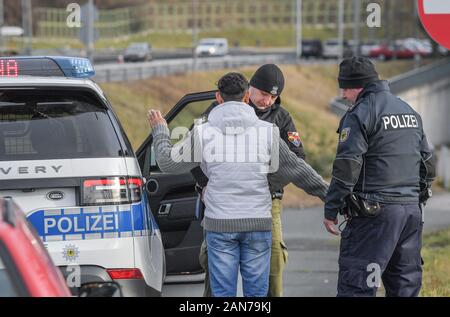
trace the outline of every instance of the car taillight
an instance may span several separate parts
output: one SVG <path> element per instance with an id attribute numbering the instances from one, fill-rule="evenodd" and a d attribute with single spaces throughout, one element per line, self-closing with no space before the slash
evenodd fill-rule
<path id="1" fill-rule="evenodd" d="M 141 178 L 113 177 L 105 177 L 107 178 L 89 179 L 83 180 L 81 203 L 83 205 L 92 205 L 115 204 L 125 204 L 140 201 L 141 197 L 143 183 Z"/>
<path id="2" fill-rule="evenodd" d="M 128 178 L 128 186 L 130 197 L 130 201 L 132 202 L 136 202 L 141 200 L 142 188 L 143 182 L 141 178 Z"/>
<path id="3" fill-rule="evenodd" d="M 139 269 L 135 268 L 136 269 L 107 269 L 107 272 L 109 275 L 113 280 L 126 279 L 143 279 L 143 275 Z"/>

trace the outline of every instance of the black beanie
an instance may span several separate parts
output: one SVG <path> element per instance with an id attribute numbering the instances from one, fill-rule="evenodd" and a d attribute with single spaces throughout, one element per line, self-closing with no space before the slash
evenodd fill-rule
<path id="1" fill-rule="evenodd" d="M 339 66 L 339 74 L 338 79 L 339 83 L 339 87 L 343 89 L 359 88 L 363 88 L 369 83 L 378 80 L 378 74 L 375 69 L 373 64 L 368 58 L 362 57 L 352 57 L 343 60 Z"/>
<path id="2" fill-rule="evenodd" d="M 282 72 L 279 67 L 274 64 L 266 64 L 258 68 L 258 69 L 253 76 L 250 81 L 251 86 L 274 95 L 279 96 L 284 88 L 284 77 Z"/>

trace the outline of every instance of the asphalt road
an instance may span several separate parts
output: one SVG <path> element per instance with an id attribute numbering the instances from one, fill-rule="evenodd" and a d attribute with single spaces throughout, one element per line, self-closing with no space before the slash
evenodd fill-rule
<path id="1" fill-rule="evenodd" d="M 286 209 L 282 216 L 284 237 L 289 250 L 289 257 L 284 277 L 284 284 L 285 296 L 294 297 L 304 297 L 319 296 L 332 297 L 336 295 L 336 291 L 338 267 L 337 262 L 338 258 L 339 238 L 327 233 L 322 225 L 323 213 L 323 207 L 304 209 Z M 429 202 L 425 211 L 425 233 L 450 227 L 450 194 L 440 194 L 434 196 Z M 202 296 L 203 283 L 166 284 L 163 289 L 163 296 L 172 296 L 193 297 Z M 239 289 L 238 296 L 243 294 Z M 202 277 L 193 277 L 198 280 Z"/>

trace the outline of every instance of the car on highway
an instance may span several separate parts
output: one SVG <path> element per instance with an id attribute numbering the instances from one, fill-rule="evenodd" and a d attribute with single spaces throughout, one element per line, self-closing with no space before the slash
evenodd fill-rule
<path id="1" fill-rule="evenodd" d="M 368 41 L 366 42 L 362 42 L 360 46 L 360 52 L 361 56 L 368 57 L 370 56 L 370 51 L 378 47 L 379 43 L 378 41 Z"/>
<path id="2" fill-rule="evenodd" d="M 134 42 L 136 43 L 131 43 L 126 49 L 123 55 L 123 61 L 126 62 L 143 62 L 152 60 L 152 49 L 150 45 L 146 42 Z"/>
<path id="3" fill-rule="evenodd" d="M 449 50 L 443 46 L 441 45 L 440 44 L 437 48 L 437 52 L 442 56 L 448 56 L 449 54 Z"/>
<path id="4" fill-rule="evenodd" d="M 333 58 L 335 59 L 339 57 L 339 47 L 340 47 L 338 39 L 329 39 L 324 41 L 323 46 L 323 51 L 322 55 L 324 59 L 329 59 Z M 349 44 L 345 39 L 343 42 L 343 58 L 352 56 L 352 52 L 351 48 Z"/>
<path id="5" fill-rule="evenodd" d="M 96 74 L 88 59 L 67 57 L 33 57 L 0 58 L 0 197 L 11 196 L 26 215 L 45 245 L 54 262 L 66 277 L 70 274 L 69 268 L 73 265 L 80 266 L 81 282 L 119 282 L 124 296 L 160 296 L 166 272 L 165 253 L 160 230 L 151 209 L 141 170 L 129 141 L 108 100 L 98 85 L 89 78 Z M 168 230 L 176 231 L 179 226 L 174 216 L 174 222 Z M 75 295 L 81 290 L 78 286 L 71 289 Z"/>
<path id="6" fill-rule="evenodd" d="M 195 48 L 195 54 L 198 56 L 224 56 L 228 54 L 229 50 L 228 46 L 228 42 L 226 38 L 206 38 L 200 40 Z"/>
<path id="7" fill-rule="evenodd" d="M 426 57 L 431 56 L 432 52 L 433 54 L 433 49 L 430 41 L 431 40 L 427 39 L 407 38 L 405 39 L 398 40 L 395 42 L 399 45 L 403 45 L 406 48 L 421 56 L 422 57 Z"/>
<path id="8" fill-rule="evenodd" d="M 387 43 L 379 43 L 381 44 L 375 46 L 370 49 L 369 53 L 369 57 L 374 58 L 376 58 L 382 61 L 387 60 L 392 58 L 394 54 L 394 45 L 391 45 Z"/>
<path id="9" fill-rule="evenodd" d="M 307 58 L 312 57 L 321 58 L 322 56 L 323 51 L 322 42 L 318 39 L 309 39 L 305 40 L 302 40 L 302 53 L 301 51 L 302 56 Z"/>
<path id="10" fill-rule="evenodd" d="M 426 57 L 431 54 L 426 46 L 417 44 L 417 42 L 413 42 L 402 40 L 397 40 L 391 44 L 385 43 L 381 43 L 377 46 L 371 49 L 369 53 L 369 57 L 374 58 L 381 60 L 389 60 L 394 58 L 403 59 L 411 59 L 417 57 Z"/>

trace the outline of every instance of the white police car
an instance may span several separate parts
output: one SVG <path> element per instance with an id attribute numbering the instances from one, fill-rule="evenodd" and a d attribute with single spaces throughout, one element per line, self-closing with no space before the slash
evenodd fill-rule
<path id="1" fill-rule="evenodd" d="M 165 273 L 165 257 L 160 231 L 151 212 L 140 168 L 127 138 L 108 101 L 98 86 L 87 77 L 95 74 L 88 60 L 64 57 L 18 57 L 0 59 L 0 197 L 11 196 L 25 212 L 44 242 L 56 265 L 60 267 L 65 275 L 74 276 L 72 282 L 76 287 L 76 264 L 80 268 L 81 278 L 80 283 L 115 280 L 121 285 L 124 296 L 144 296 L 161 294 Z"/>

